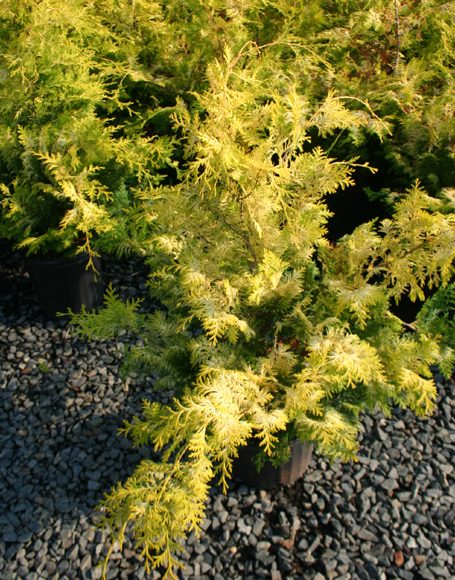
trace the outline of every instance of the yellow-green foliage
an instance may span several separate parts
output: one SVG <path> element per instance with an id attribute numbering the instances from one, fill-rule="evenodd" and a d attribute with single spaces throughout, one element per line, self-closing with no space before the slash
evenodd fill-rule
<path id="1" fill-rule="evenodd" d="M 142 131 L 141 121 L 124 126 L 121 115 L 135 116 L 125 93 L 124 85 L 145 79 L 134 41 L 129 41 L 124 29 L 116 35 L 114 23 L 107 22 L 102 3 L 96 5 L 80 0 L 71 3 L 60 0 L 10 2 L 6 0 L 0 4 L 0 185 L 2 197 L 2 234 L 11 238 L 30 253 L 93 251 L 91 241 L 93 237 L 115 237 L 121 214 L 119 206 L 125 211 L 132 211 L 128 206 L 139 192 L 160 182 L 159 169 L 171 164 L 172 139 L 145 135 Z"/>
<path id="2" fill-rule="evenodd" d="M 455 48 L 455 12 L 452 2 L 445 0 L 425 0 L 414 2 L 379 0 L 349 1 L 299 0 L 292 2 L 277 0 L 265 0 L 252 25 L 260 44 L 291 38 L 305 45 L 311 64 L 307 82 L 307 95 L 322 97 L 331 88 L 340 94 L 368 101 L 377 114 L 387 123 L 392 137 L 381 144 L 376 140 L 369 141 L 369 130 L 378 131 L 373 119 L 366 130 L 361 126 L 346 139 L 343 134 L 334 152 L 344 158 L 349 150 L 358 152 L 365 159 L 381 159 L 384 165 L 378 169 L 385 178 L 384 188 L 392 188 L 391 179 L 401 188 L 409 185 L 418 177 L 435 195 L 445 186 L 451 186 L 455 178 L 454 146 L 455 142 L 454 119 L 455 96 L 453 71 Z M 358 109 L 354 99 L 349 106 Z M 352 148 L 352 136 L 356 144 Z"/>
<path id="3" fill-rule="evenodd" d="M 130 479 L 114 488 L 104 501 L 107 522 L 121 543 L 129 523 L 143 555 L 151 566 L 164 566 L 171 577 L 186 533 L 199 529 L 210 482 L 214 476 L 225 488 L 239 447 L 256 437 L 265 455 L 275 460 L 292 437 L 312 442 L 332 459 L 355 459 L 360 412 L 378 407 L 387 413 L 395 403 L 423 415 L 434 409 L 436 391 L 429 367 L 444 355 L 431 324 L 406 325 L 389 311 L 390 302 L 404 294 L 419 298 L 426 285 L 447 285 L 452 277 L 455 248 L 453 214 L 442 214 L 417 183 L 400 202 L 392 219 L 363 225 L 334 245 L 326 239 L 327 208 L 326 196 L 350 184 L 356 160 L 339 162 L 317 146 L 315 135 L 330 135 L 338 128 L 368 124 L 371 114 L 366 106 L 361 117 L 331 91 L 316 105 L 307 101 L 301 79 L 306 53 L 295 45 L 275 45 L 261 49 L 249 43 L 237 54 L 226 48 L 223 58 L 208 65 L 206 92 L 196 96 L 199 106 L 190 110 L 180 100 L 174 118 L 186 144 L 186 166 L 179 184 L 144 197 L 144 215 L 152 209 L 156 218 L 147 243 L 151 290 L 166 305 L 166 312 L 138 316 L 135 305 L 122 305 L 110 294 L 107 312 L 82 318 L 82 329 L 93 335 L 113 332 L 117 312 L 124 313 L 144 343 L 130 354 L 133 360 L 160 372 L 159 384 L 173 387 L 177 396 L 170 407 L 145 403 L 143 416 L 125 427 L 137 445 L 149 444 L 162 453 L 162 462 L 144 461 Z"/>
<path id="4" fill-rule="evenodd" d="M 149 0 L 76 0 L 70 3 L 63 0 L 4 0 L 0 6 L 0 184 L 3 201 L 1 234 L 15 240 L 29 252 L 92 250 L 92 239 L 109 252 L 141 251 L 148 224 L 135 204 L 146 188 L 160 184 L 164 169 L 176 168 L 175 145 L 181 138 L 169 120 L 178 100 L 222 116 L 223 105 L 215 94 L 215 68 L 229 52 L 238 56 L 244 46 L 263 46 L 280 59 L 279 67 L 268 66 L 261 52 L 261 66 L 238 68 L 235 74 L 254 83 L 268 84 L 260 120 L 278 154 L 284 156 L 289 145 L 293 148 L 310 125 L 316 126 L 325 143 L 335 130 L 339 141 L 333 143 L 333 154 L 343 159 L 350 156 L 339 145 L 366 156 L 361 144 L 372 135 L 392 137 L 383 145 L 388 163 L 401 173 L 405 182 L 421 177 L 437 193 L 453 173 L 453 90 L 454 18 L 449 3 L 438 0 L 412 3 L 378 1 L 348 2 L 261 0 L 171 0 L 164 2 Z M 317 165 L 315 148 L 308 159 L 304 145 L 294 166 L 282 167 L 273 179 L 289 181 L 288 199 L 294 187 L 311 189 L 313 170 L 320 184 L 319 196 L 324 194 L 337 175 L 340 185 L 352 185 L 352 173 L 328 161 L 322 150 Z M 292 87 L 280 96 L 287 99 L 286 111 L 279 108 L 275 93 L 288 77 Z M 306 212 L 309 240 L 319 223 L 320 211 Z M 217 139 L 216 131 L 226 130 L 226 122 L 213 127 L 205 145 L 207 155 Z M 211 105 L 194 97 L 211 84 Z M 234 97 L 241 109 L 241 93 L 232 85 L 228 106 L 232 109 Z M 228 147 L 230 160 L 225 159 L 224 172 L 237 163 L 237 153 Z M 254 117 L 243 129 L 246 142 L 257 121 Z M 291 180 L 306 165 L 306 182 Z M 254 181 L 252 174 L 236 185 L 248 189 Z M 290 122 L 291 117 L 303 115 L 303 126 Z M 155 217 L 151 208 L 147 219 L 152 222 Z M 250 169 L 257 163 L 251 156 Z M 223 148 L 223 135 L 217 142 Z M 230 131 L 239 129 L 230 123 Z"/>
<path id="5" fill-rule="evenodd" d="M 418 315 L 416 323 L 418 328 L 424 333 L 436 337 L 440 348 L 438 363 L 442 371 L 449 376 L 455 363 L 455 284 L 453 283 L 445 287 L 440 287 L 434 295 L 428 300 L 425 303 Z"/>

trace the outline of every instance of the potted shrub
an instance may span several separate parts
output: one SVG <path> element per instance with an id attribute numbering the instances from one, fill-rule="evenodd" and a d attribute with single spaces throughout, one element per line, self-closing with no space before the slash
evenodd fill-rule
<path id="1" fill-rule="evenodd" d="M 144 134 L 141 123 L 128 105 L 128 96 L 122 86 L 143 80 L 142 67 L 133 59 L 139 50 L 124 30 L 121 38 L 107 23 L 101 10 L 84 2 L 69 4 L 60 0 L 46 0 L 42 2 L 3 2 L 0 8 L 0 187 L 2 202 L 0 233 L 33 258 L 29 263 L 29 270 L 48 314 L 71 307 L 78 311 L 83 303 L 91 307 L 100 297 L 97 256 L 100 248 L 122 252 L 127 244 L 125 234 L 121 247 L 117 243 L 117 230 L 124 228 L 126 213 L 134 211 L 134 199 L 145 187 L 149 188 L 161 182 L 160 170 L 169 164 L 172 145 L 167 137 L 156 138 Z M 127 128 L 122 120 L 126 112 L 132 117 Z"/>
<path id="2" fill-rule="evenodd" d="M 362 114 L 367 101 L 387 126 L 387 139 L 366 125 L 351 133 L 341 129 L 327 139 L 319 135 L 321 146 L 337 159 L 349 159 L 355 156 L 379 169 L 374 176 L 360 167 L 353 176 L 355 184 L 329 198 L 329 208 L 334 214 L 328 223 L 330 240 L 352 231 L 356 226 L 375 217 L 390 217 L 395 201 L 418 179 L 430 195 L 443 198 L 444 188 L 451 188 L 455 179 L 455 160 L 453 154 L 455 139 L 453 116 L 455 97 L 452 74 L 455 31 L 455 19 L 448 3 L 435 0 L 415 3 L 378 1 L 373 3 L 349 2 L 310 2 L 298 0 L 291 3 L 268 1 L 262 3 L 262 13 L 251 19 L 252 35 L 258 43 L 265 44 L 290 36 L 307 47 L 307 93 L 311 100 L 322 98 L 330 88 L 350 99 L 349 106 Z"/>
<path id="3" fill-rule="evenodd" d="M 354 139 L 342 133 L 331 152 L 335 156 L 347 157 L 357 154 L 380 169 L 373 179 L 367 175 L 367 185 L 377 192 L 382 189 L 403 190 L 418 178 L 432 195 L 439 195 L 442 188 L 452 186 L 455 176 L 455 165 L 452 152 L 455 137 L 454 124 L 450 122 L 455 101 L 452 74 L 455 22 L 449 3 L 433 0 L 423 3 L 408 3 L 380 1 L 366 5 L 358 2 L 346 3 L 331 3 L 315 2 L 308 6 L 304 0 L 281 6 L 273 15 L 280 23 L 281 30 L 287 30 L 307 46 L 312 48 L 326 66 L 319 66 L 311 81 L 312 95 L 322 95 L 329 87 L 353 100 L 352 107 L 358 98 L 367 101 L 381 118 L 388 122 L 389 138 L 381 141 L 361 128 Z M 268 33 L 267 21 L 259 20 L 256 25 L 261 38 Z M 361 186 L 365 173 L 357 174 L 356 187 Z"/>
<path id="4" fill-rule="evenodd" d="M 112 291 L 106 297 L 106 308 L 96 315 L 84 313 L 74 318 L 80 333 L 108 337 L 125 328 L 140 335 L 142 344 L 131 349 L 127 363 L 157 372 L 156 388 L 172 388 L 177 395 L 170 406 L 145 401 L 143 416 L 125 425 L 124 431 L 138 445 L 150 445 L 162 454 L 160 460 L 143 460 L 129 480 L 114 487 L 103 503 L 106 519 L 121 547 L 128 526 L 148 567 L 164 567 L 172 577 L 187 533 L 199 529 L 212 480 L 226 487 L 240 449 L 254 440 L 265 458 L 276 464 L 288 460 L 293 440 L 313 444 L 331 459 L 349 460 L 356 456 L 360 412 L 377 408 L 388 414 L 392 405 L 407 407 L 424 416 L 434 408 L 436 391 L 429 365 L 439 363 L 449 373 L 455 345 L 441 344 L 441 332 L 430 323 L 434 305 L 420 321 L 406 325 L 390 311 L 390 302 L 407 293 L 412 299 L 421 298 L 423 285 L 447 287 L 452 276 L 455 247 L 454 214 L 439 213 L 438 204 L 416 183 L 399 202 L 392 219 L 365 223 L 335 243 L 327 241 L 327 195 L 351 184 L 356 161 L 337 161 L 312 143 L 311 134 L 327 136 L 341 128 L 355 130 L 369 119 L 346 108 L 344 99 L 331 93 L 312 107 L 306 97 L 299 49 L 276 45 L 261 49 L 251 46 L 208 67 L 208 90 L 197 97 L 199 114 L 182 107 L 175 120 L 187 143 L 186 164 L 180 185 L 166 188 L 154 205 L 157 218 L 149 240 L 150 287 L 166 308 L 150 314 L 139 314 L 137 302 L 121 303 Z"/>

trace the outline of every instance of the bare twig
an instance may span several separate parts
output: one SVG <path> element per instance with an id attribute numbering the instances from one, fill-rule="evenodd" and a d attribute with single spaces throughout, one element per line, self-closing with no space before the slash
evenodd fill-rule
<path id="1" fill-rule="evenodd" d="M 396 74 L 398 69 L 400 58 L 401 40 L 401 36 L 399 16 L 399 7 L 398 0 L 394 0 L 395 16 L 395 24 L 396 46 L 396 55 L 395 60 L 394 73 Z"/>

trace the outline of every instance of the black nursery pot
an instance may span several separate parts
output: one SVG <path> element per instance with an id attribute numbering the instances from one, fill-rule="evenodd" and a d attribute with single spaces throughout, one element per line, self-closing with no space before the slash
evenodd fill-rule
<path id="1" fill-rule="evenodd" d="M 259 446 L 255 443 L 250 443 L 243 447 L 239 448 L 239 456 L 235 461 L 233 467 L 233 478 L 247 485 L 254 487 L 258 489 L 269 490 L 281 485 L 293 485 L 305 472 L 311 460 L 313 445 L 296 441 L 291 444 L 291 456 L 290 460 L 278 467 L 273 466 L 271 462 L 266 461 L 261 469 L 258 473 L 254 460 L 259 451 Z"/>
<path id="2" fill-rule="evenodd" d="M 89 258 L 85 253 L 71 258 L 66 258 L 51 260 L 31 259 L 26 262 L 26 268 L 29 274 L 41 308 L 48 317 L 55 318 L 58 313 L 63 313 L 70 309 L 74 312 L 80 312 L 83 305 L 89 310 L 101 303 L 103 292 L 103 283 L 100 275 L 101 261 L 97 258 L 92 259 L 97 272 L 87 266 Z"/>

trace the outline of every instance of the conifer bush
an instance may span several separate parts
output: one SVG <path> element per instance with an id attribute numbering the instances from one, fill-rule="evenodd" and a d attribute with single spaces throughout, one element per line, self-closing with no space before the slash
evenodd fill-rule
<path id="1" fill-rule="evenodd" d="M 287 4 L 279 0 L 269 0 L 263 4 L 266 17 L 256 20 L 256 33 L 260 42 L 266 43 L 290 35 L 313 51 L 314 72 L 309 88 L 314 97 L 321 96 L 330 88 L 341 94 L 355 98 L 349 106 L 355 107 L 355 99 L 367 100 L 379 116 L 389 124 L 390 137 L 381 142 L 364 127 L 360 128 L 354 139 L 341 131 L 331 153 L 344 158 L 357 154 L 379 167 L 379 173 L 373 180 L 366 178 L 376 189 L 403 190 L 418 178 L 432 194 L 439 196 L 444 188 L 452 188 L 455 178 L 454 144 L 454 112 L 455 98 L 453 70 L 455 49 L 455 13 L 451 2 L 443 0 L 427 0 L 420 2 L 408 2 L 380 0 L 347 2 L 343 0 L 333 2 L 301 0 Z"/>
<path id="2" fill-rule="evenodd" d="M 356 456 L 361 413 L 378 408 L 387 415 L 395 404 L 424 416 L 434 409 L 436 394 L 431 365 L 450 375 L 455 359 L 453 262 L 455 250 L 453 199 L 453 93 L 454 15 L 448 3 L 439 0 L 411 3 L 378 1 L 186 0 L 11 1 L 0 3 L 0 187 L 3 199 L 0 232 L 31 253 L 139 251 L 150 266 L 150 290 L 164 307 L 152 313 L 140 313 L 139 301 L 121 302 L 111 290 L 98 314 L 83 313 L 74 317 L 79 333 L 107 338 L 127 329 L 142 340 L 127 354 L 126 367 L 157 374 L 156 388 L 173 389 L 176 398 L 169 406 L 145 401 L 143 413 L 123 428 L 137 445 L 151 445 L 160 459 L 143 461 L 132 476 L 112 489 L 103 502 L 106 520 L 119 544 L 130 529 L 147 566 L 162 567 L 173 577 L 188 532 L 199 529 L 210 484 L 227 487 L 238 448 L 255 438 L 265 456 L 277 464 L 287 458 L 292 440 L 311 442 L 331 459 L 351 460 Z M 369 221 L 334 242 L 327 233 L 330 196 L 353 186 L 359 175 L 373 176 L 378 168 L 382 178 L 375 183 L 392 200 L 389 219 Z M 434 292 L 411 324 L 392 314 L 392 305 L 403 297 L 423 301 L 427 290 Z M 444 193 L 444 202 L 427 195 Z"/>
<path id="3" fill-rule="evenodd" d="M 318 101 L 308 94 L 308 51 L 294 42 L 279 42 L 261 48 L 249 42 L 238 52 L 225 45 L 223 58 L 207 63 L 206 89 L 194 95 L 192 107 L 179 99 L 172 118 L 185 150 L 178 184 L 163 187 L 142 198 L 144 216 L 152 226 L 139 240 L 150 266 L 150 290 L 164 305 L 154 313 L 140 314 L 138 301 L 122 302 L 110 290 L 104 308 L 97 315 L 84 313 L 73 317 L 81 334 L 108 338 L 125 329 L 140 336 L 142 344 L 131 349 L 127 364 L 158 375 L 156 388 L 173 388 L 176 397 L 170 406 L 144 401 L 143 415 L 126 424 L 123 430 L 138 445 L 148 445 L 161 454 L 159 460 L 143 460 L 129 479 L 113 488 L 103 502 L 104 517 L 120 547 L 129 529 L 147 566 L 162 567 L 173 578 L 188 532 L 199 531 L 210 486 L 214 481 L 226 489 L 239 447 L 256 438 L 264 455 L 276 463 L 285 460 L 292 440 L 311 442 L 331 459 L 349 460 L 356 457 L 361 413 L 378 408 L 387 415 L 395 404 L 425 416 L 435 408 L 436 390 L 430 367 L 437 363 L 449 375 L 454 361 L 453 324 L 437 315 L 453 300 L 453 261 L 455 253 L 454 211 L 441 211 L 442 203 L 429 196 L 417 182 L 400 198 L 390 219 L 365 223 L 334 243 L 327 239 L 327 196 L 352 185 L 357 159 L 335 159 L 319 145 L 321 139 L 336 138 L 340 130 L 353 135 L 374 125 L 380 135 L 383 125 L 365 102 L 352 110 L 349 99 L 330 90 Z M 425 287 L 441 288 L 413 324 L 405 324 L 389 310 L 392 302 L 407 294 L 412 300 L 423 297 Z"/>
<path id="4" fill-rule="evenodd" d="M 104 2 L 92 3 L 79 0 L 70 3 L 60 0 L 16 1 L 5 0 L 0 6 L 0 188 L 2 199 L 2 217 L 0 232 L 30 254 L 60 255 L 86 251 L 92 256 L 95 252 L 93 242 L 103 238 L 103 248 L 120 250 L 117 241 L 119 233 L 128 229 L 125 212 L 134 217 L 134 201 L 143 189 L 153 187 L 162 179 L 161 170 L 171 164 L 172 138 L 145 134 L 137 112 L 130 107 L 129 90 L 134 83 L 154 80 L 151 73 L 146 78 L 138 54 L 138 35 L 128 37 L 126 22 L 122 31 L 117 31 Z"/>
<path id="5" fill-rule="evenodd" d="M 172 0 L 165 2 L 146 0 L 77 0 L 70 5 L 62 0 L 46 0 L 42 2 L 4 0 L 0 8 L 0 178 L 2 202 L 1 235 L 11 238 L 30 253 L 92 252 L 94 239 L 100 250 L 141 251 L 140 243 L 131 248 L 131 229 L 140 229 L 142 218 L 136 211 L 138 197 L 162 181 L 177 182 L 182 154 L 170 117 L 180 99 L 191 108 L 199 106 L 194 94 L 207 88 L 207 68 L 215 59 L 221 60 L 227 45 L 235 54 L 249 41 L 261 46 L 284 45 L 280 69 L 294 59 L 292 43 L 304 47 L 299 87 L 312 108 L 330 92 L 345 96 L 344 105 L 365 120 L 348 128 L 341 124 L 336 133 L 311 134 L 314 143 L 318 143 L 341 161 L 357 156 L 362 162 L 354 174 L 356 181 L 375 190 L 377 198 L 392 203 L 418 178 L 432 195 L 450 194 L 455 173 L 453 119 L 453 63 L 455 28 L 450 3 L 439 0 L 411 3 L 378 1 L 346 2 L 261 0 L 235 1 Z M 367 162 L 380 169 L 374 178 L 361 167 Z M 365 117 L 368 102 L 376 114 Z"/>

